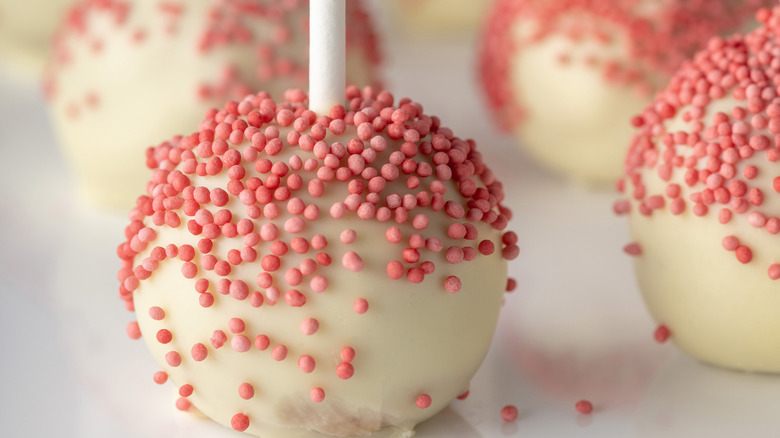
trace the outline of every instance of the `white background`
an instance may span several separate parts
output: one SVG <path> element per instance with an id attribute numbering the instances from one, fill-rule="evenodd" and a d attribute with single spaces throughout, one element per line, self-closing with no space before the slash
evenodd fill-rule
<path id="1" fill-rule="evenodd" d="M 646 313 L 634 283 L 630 260 L 620 250 L 628 240 L 625 224 L 610 211 L 617 196 L 610 188 L 594 189 L 573 185 L 534 167 L 511 142 L 492 126 L 476 81 L 474 41 L 465 35 L 447 39 L 407 37 L 385 40 L 388 83 L 397 98 L 411 96 L 462 137 L 476 138 L 486 160 L 504 183 L 515 216 L 510 225 L 520 236 L 521 255 L 510 264 L 511 275 L 518 280 L 518 290 L 508 295 L 490 353 L 473 382 L 469 399 L 455 402 L 442 413 L 418 427 L 418 438 L 567 437 L 780 437 L 780 377 L 731 372 L 701 364 L 652 339 L 654 324 Z M 128 340 L 124 327 L 132 318 L 117 297 L 115 247 L 123 238 L 124 216 L 94 210 L 79 199 L 53 133 L 37 83 L 0 73 L 0 364 L 0 437 L 155 438 L 159 437 L 226 438 L 243 436 L 207 421 L 194 419 L 173 409 L 173 386 L 157 387 L 150 378 L 157 368 L 141 343 Z M 498 412 L 505 404 L 516 404 L 521 414 L 515 423 L 503 423 Z M 579 415 L 573 405 L 580 399 L 592 400 L 596 410 L 589 416 Z M 393 31 L 384 15 L 379 20 L 381 29 Z"/>

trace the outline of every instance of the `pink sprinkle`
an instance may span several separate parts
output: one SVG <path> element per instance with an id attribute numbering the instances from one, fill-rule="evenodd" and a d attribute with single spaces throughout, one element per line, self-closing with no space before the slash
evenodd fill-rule
<path id="1" fill-rule="evenodd" d="M 163 371 L 158 371 L 153 375 L 153 379 L 155 383 L 160 385 L 166 383 L 168 379 L 168 374 Z"/>
<path id="2" fill-rule="evenodd" d="M 355 350 L 351 347 L 347 346 L 342 349 L 340 355 L 343 362 L 352 362 L 353 359 L 354 361 L 355 355 Z"/>
<path id="3" fill-rule="evenodd" d="M 458 223 L 454 223 L 449 226 L 447 232 L 448 236 L 452 239 L 460 239 L 465 237 L 467 232 L 465 225 Z"/>
<path id="4" fill-rule="evenodd" d="M 358 272 L 362 271 L 364 267 L 364 263 L 362 259 L 358 254 L 352 251 L 348 251 L 350 252 L 345 253 L 342 259 L 342 265 L 347 269 L 354 272 Z"/>
<path id="5" fill-rule="evenodd" d="M 197 277 L 198 270 L 197 265 L 191 262 L 186 262 L 182 265 L 181 270 L 182 274 L 185 278 L 190 279 L 195 278 L 196 275 Z"/>
<path id="6" fill-rule="evenodd" d="M 642 254 L 642 250 L 640 245 L 638 243 L 634 242 L 635 243 L 630 243 L 624 246 L 623 251 L 627 254 L 631 256 L 637 256 Z"/>
<path id="7" fill-rule="evenodd" d="M 301 331 L 306 335 L 311 335 L 317 332 L 319 328 L 319 323 L 317 319 L 313 318 L 307 318 L 302 321 L 300 325 Z"/>
<path id="8" fill-rule="evenodd" d="M 431 406 L 432 402 L 432 399 L 430 395 L 426 394 L 422 394 L 417 397 L 416 402 L 417 407 L 421 409 L 425 409 Z"/>
<path id="9" fill-rule="evenodd" d="M 513 422 L 517 419 L 518 415 L 518 410 L 516 406 L 512 405 L 507 405 L 502 408 L 501 413 L 501 417 L 504 421 L 509 422 Z"/>
<path id="10" fill-rule="evenodd" d="M 241 413 L 236 413 L 231 419 L 231 425 L 233 429 L 237 431 L 242 432 L 248 429 L 250 423 L 249 418 L 245 415 Z"/>
<path id="11" fill-rule="evenodd" d="M 723 248 L 729 251 L 735 251 L 739 246 L 739 241 L 735 236 L 731 235 L 723 238 L 722 242 Z"/>
<path id="12" fill-rule="evenodd" d="M 245 331 L 245 324 L 243 320 L 239 318 L 231 318 L 228 322 L 228 326 L 230 331 L 235 334 Z"/>
<path id="13" fill-rule="evenodd" d="M 165 318 L 165 312 L 162 308 L 155 306 L 149 308 L 149 315 L 153 320 L 157 320 L 157 321 L 161 320 Z"/>
<path id="14" fill-rule="evenodd" d="M 254 388 L 251 384 L 245 382 L 241 384 L 240 383 L 238 390 L 239 395 L 242 399 L 247 400 L 253 398 L 255 393 Z"/>
<path id="15" fill-rule="evenodd" d="M 310 288 L 316 293 L 322 293 L 327 289 L 328 285 L 328 281 L 324 276 L 318 275 L 313 277 L 310 281 Z"/>
<path id="16" fill-rule="evenodd" d="M 770 279 L 775 280 L 780 279 L 780 264 L 771 264 L 768 270 L 768 275 Z"/>
<path id="17" fill-rule="evenodd" d="M 300 292 L 296 290 L 292 289 L 285 292 L 285 300 L 290 306 L 295 307 L 301 307 L 306 304 L 306 299 L 304 295 Z"/>
<path id="18" fill-rule="evenodd" d="M 402 233 L 399 227 L 395 226 L 393 226 L 388 228 L 386 232 L 386 236 L 387 240 L 391 243 L 399 243 L 402 239 Z"/>
<path id="19" fill-rule="evenodd" d="M 484 255 L 489 255 L 493 254 L 495 250 L 495 246 L 493 242 L 489 240 L 483 240 L 479 243 L 478 248 L 479 252 Z"/>
<path id="20" fill-rule="evenodd" d="M 278 345 L 272 349 L 271 355 L 273 359 L 277 361 L 281 361 L 285 359 L 287 356 L 288 351 L 286 346 L 282 345 Z"/>
<path id="21" fill-rule="evenodd" d="M 470 392 L 471 391 L 467 390 L 456 397 L 458 398 L 456 399 L 460 400 L 464 400 L 469 397 Z"/>
<path id="22" fill-rule="evenodd" d="M 180 387 L 178 392 L 181 397 L 187 397 L 191 396 L 193 392 L 193 388 L 191 384 L 185 384 Z"/>
<path id="23" fill-rule="evenodd" d="M 418 214 L 413 218 L 412 223 L 413 227 L 418 230 L 422 230 L 428 227 L 429 223 L 429 219 L 427 215 L 423 214 Z"/>
<path id="24" fill-rule="evenodd" d="M 316 364 L 314 360 L 311 356 L 307 355 L 302 355 L 298 361 L 298 365 L 301 370 L 305 373 L 310 373 L 314 371 Z"/>
<path id="25" fill-rule="evenodd" d="M 312 401 L 318 403 L 323 401 L 325 397 L 325 392 L 322 388 L 318 387 L 317 388 L 313 388 L 310 393 L 310 398 L 311 396 Z"/>
<path id="26" fill-rule="evenodd" d="M 348 229 L 343 231 L 340 235 L 340 239 L 342 243 L 349 244 L 353 243 L 355 241 L 356 237 L 356 233 L 353 229 Z"/>
<path id="27" fill-rule="evenodd" d="M 141 335 L 141 332 L 139 327 L 138 322 L 134 321 L 127 324 L 126 331 L 127 333 L 130 338 L 135 340 L 140 339 Z"/>
<path id="28" fill-rule="evenodd" d="M 171 352 L 166 353 L 165 358 L 167 364 L 172 367 L 177 367 L 181 365 L 181 357 L 178 352 L 173 351 L 169 351 Z"/>
<path id="29" fill-rule="evenodd" d="M 249 294 L 249 289 L 246 283 L 241 280 L 236 280 L 231 282 L 229 288 L 229 292 L 232 297 L 239 300 L 243 300 L 247 298 Z"/>
<path id="30" fill-rule="evenodd" d="M 284 227 L 285 230 L 290 233 L 298 233 L 302 232 L 305 227 L 305 221 L 300 217 L 295 216 L 289 219 L 285 222 Z"/>
<path id="31" fill-rule="evenodd" d="M 738 247 L 737 246 L 736 250 L 736 256 L 739 262 L 745 264 L 749 263 L 752 259 L 753 255 L 751 249 L 746 246 L 742 245 Z"/>
<path id="32" fill-rule="evenodd" d="M 388 275 L 391 279 L 399 279 L 403 277 L 404 271 L 403 264 L 400 262 L 395 260 L 388 263 L 386 271 Z"/>
<path id="33" fill-rule="evenodd" d="M 285 281 L 291 286 L 298 286 L 302 281 L 303 276 L 299 269 L 295 268 L 289 268 L 285 273 Z"/>
<path id="34" fill-rule="evenodd" d="M 337 366 L 337 376 L 341 379 L 345 380 L 351 378 L 354 373 L 354 368 L 350 363 L 344 362 Z"/>
<path id="35" fill-rule="evenodd" d="M 215 330 L 212 335 L 210 341 L 212 345 L 215 349 L 219 349 L 223 346 L 227 339 L 226 334 L 221 330 Z"/>
<path id="36" fill-rule="evenodd" d="M 172 334 L 169 330 L 165 329 L 161 329 L 157 332 L 156 337 L 157 341 L 162 344 L 168 344 L 172 339 Z"/>
<path id="37" fill-rule="evenodd" d="M 666 342 L 671 334 L 669 328 L 662 324 L 658 326 L 654 333 L 654 338 L 658 343 L 662 343 Z"/>
<path id="38" fill-rule="evenodd" d="M 214 297 L 211 293 L 207 292 L 206 292 L 199 295 L 199 303 L 202 307 L 207 308 L 211 307 L 213 305 L 214 301 Z"/>
<path id="39" fill-rule="evenodd" d="M 262 306 L 264 302 L 264 298 L 261 292 L 256 291 L 251 294 L 250 299 L 250 305 L 253 307 L 257 308 Z"/>
<path id="40" fill-rule="evenodd" d="M 502 251 L 502 255 L 504 259 L 509 260 L 514 260 L 519 254 L 520 250 L 518 246 L 516 245 L 507 245 Z"/>
<path id="41" fill-rule="evenodd" d="M 425 273 L 421 268 L 417 267 L 413 267 L 408 270 L 407 274 L 407 278 L 410 282 L 415 284 L 420 283 L 424 280 Z"/>
<path id="42" fill-rule="evenodd" d="M 593 408 L 592 403 L 586 400 L 579 400 L 575 405 L 576 410 L 580 413 L 583 414 L 590 414 L 593 410 Z"/>
<path id="43" fill-rule="evenodd" d="M 452 246 L 447 249 L 445 256 L 446 261 L 451 264 L 455 264 L 460 263 L 463 259 L 464 255 L 463 253 L 463 249 L 457 246 Z"/>
<path id="44" fill-rule="evenodd" d="M 191 350 L 191 354 L 194 360 L 199 362 L 205 360 L 208 354 L 208 351 L 205 345 L 201 343 L 197 343 L 193 345 Z"/>
<path id="45" fill-rule="evenodd" d="M 353 308 L 355 312 L 359 314 L 363 314 L 367 312 L 369 306 L 367 300 L 366 300 L 362 298 L 357 298 L 353 304 Z"/>
<path id="46" fill-rule="evenodd" d="M 459 277 L 455 276 L 450 276 L 446 278 L 444 284 L 446 292 L 454 293 L 458 292 L 461 288 L 461 281 Z"/>
<path id="47" fill-rule="evenodd" d="M 185 412 L 189 411 L 191 407 L 191 402 L 185 398 L 181 397 L 177 399 L 175 403 L 175 407 L 179 410 Z"/>
<path id="48" fill-rule="evenodd" d="M 250 340 L 246 336 L 238 334 L 232 338 L 231 342 L 231 346 L 235 351 L 240 352 L 245 352 L 249 350 L 252 344 Z"/>
<path id="49" fill-rule="evenodd" d="M 255 347 L 259 350 L 263 351 L 267 349 L 269 347 L 270 343 L 270 339 L 265 335 L 259 335 L 255 338 L 254 343 Z"/>

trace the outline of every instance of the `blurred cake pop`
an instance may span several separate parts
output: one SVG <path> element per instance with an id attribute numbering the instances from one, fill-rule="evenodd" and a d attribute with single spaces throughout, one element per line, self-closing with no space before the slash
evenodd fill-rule
<path id="1" fill-rule="evenodd" d="M 75 7 L 56 36 L 55 47 L 46 78 L 52 116 L 80 187 L 90 200 L 103 207 L 128 208 L 150 177 L 141 151 L 159 141 L 197 126 L 206 110 L 228 99 L 239 99 L 263 89 L 277 98 L 287 88 L 305 88 L 307 78 L 308 0 L 250 0 L 238 2 L 191 0 L 186 2 L 147 0 L 84 0 Z M 348 0 L 347 7 L 349 17 L 347 65 L 348 82 L 360 85 L 376 84 L 380 58 L 372 25 L 359 0 Z"/>
<path id="2" fill-rule="evenodd" d="M 418 35 L 439 36 L 449 38 L 457 38 L 463 36 L 471 36 L 476 32 L 484 20 L 490 1 L 486 0 L 391 0 L 386 3 L 391 9 L 392 15 L 402 30 Z"/>
<path id="3" fill-rule="evenodd" d="M 58 25 L 61 21 L 68 7 L 76 2 L 76 0 L 0 0 L 0 56 L 3 66 L 11 70 L 15 73 L 34 74 L 40 74 L 49 51 L 50 41 Z"/>
<path id="4" fill-rule="evenodd" d="M 625 250 L 634 257 L 638 282 L 651 314 L 661 325 L 657 333 L 660 341 L 667 336 L 682 350 L 701 360 L 741 370 L 780 372 L 780 351 L 773 347 L 780 342 L 780 323 L 776 310 L 780 304 L 780 152 L 780 98 L 777 93 L 780 44 L 780 9 L 759 11 L 758 17 L 765 25 L 744 37 L 714 38 L 673 76 L 669 85 L 634 120 L 637 130 L 626 159 L 626 173 L 619 186 L 626 198 L 615 205 L 617 213 L 627 213 L 633 241 Z"/>
<path id="5" fill-rule="evenodd" d="M 682 62 L 703 46 L 710 36 L 732 32 L 749 22 L 760 5 L 773 4 L 772 0 L 751 0 L 743 2 L 720 0 L 497 0 L 492 7 L 483 36 L 480 63 L 480 76 L 490 107 L 498 117 L 504 129 L 511 132 L 530 155 L 542 165 L 573 179 L 589 183 L 612 183 L 620 176 L 625 149 L 631 137 L 630 116 L 639 112 Z"/>

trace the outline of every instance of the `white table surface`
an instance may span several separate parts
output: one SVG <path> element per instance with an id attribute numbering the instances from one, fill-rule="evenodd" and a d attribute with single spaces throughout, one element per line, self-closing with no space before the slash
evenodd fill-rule
<path id="1" fill-rule="evenodd" d="M 514 218 L 509 226 L 518 232 L 522 254 L 510 264 L 510 274 L 518 280 L 518 289 L 507 296 L 496 336 L 486 361 L 474 379 L 470 395 L 418 427 L 418 438 L 571 437 L 780 437 L 780 376 L 754 375 L 727 371 L 701 364 L 652 339 L 654 325 L 645 311 L 634 282 L 630 261 L 620 250 L 627 240 L 626 224 L 610 212 L 616 195 L 609 189 L 595 190 L 577 186 L 539 170 L 490 125 L 475 79 L 473 44 L 467 40 L 398 40 L 386 42 L 388 83 L 396 97 L 411 96 L 461 136 L 475 138 L 488 163 L 504 183 Z M 0 244 L 0 437 L 156 438 L 160 437 L 227 438 L 244 435 L 174 410 L 173 388 L 161 389 L 150 380 L 157 367 L 141 343 L 128 340 L 124 327 L 132 318 L 117 297 L 115 248 L 123 236 L 124 216 L 98 211 L 80 201 L 48 120 L 44 101 L 35 81 L 23 81 L 0 74 Z M 521 413 L 515 423 L 502 422 L 499 412 L 505 404 L 515 404 Z M 590 415 L 579 415 L 573 405 L 582 398 L 592 401 L 596 410 Z"/>

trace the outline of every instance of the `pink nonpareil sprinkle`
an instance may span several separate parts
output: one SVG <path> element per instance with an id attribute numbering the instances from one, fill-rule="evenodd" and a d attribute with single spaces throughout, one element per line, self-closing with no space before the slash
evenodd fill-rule
<path id="1" fill-rule="evenodd" d="M 579 400 L 575 405 L 576 410 L 580 413 L 583 414 L 587 414 L 585 415 L 592 413 L 593 409 L 593 406 L 591 402 L 587 400 Z"/>
<path id="2" fill-rule="evenodd" d="M 518 410 L 516 406 L 512 405 L 505 405 L 501 410 L 500 414 L 502 419 L 506 422 L 514 422 L 518 417 Z"/>

